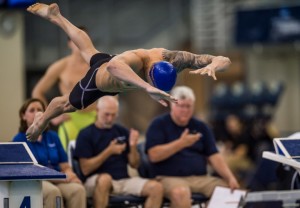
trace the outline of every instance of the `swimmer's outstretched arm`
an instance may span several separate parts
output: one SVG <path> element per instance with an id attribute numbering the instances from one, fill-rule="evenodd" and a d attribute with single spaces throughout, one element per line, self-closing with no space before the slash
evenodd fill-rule
<path id="1" fill-rule="evenodd" d="M 69 37 L 76 45 L 79 49 L 83 57 L 88 64 L 90 63 L 90 60 L 93 55 L 98 52 L 95 48 L 90 38 L 87 34 L 87 33 L 80 29 L 75 26 L 64 17 L 60 12 L 58 5 L 55 3 L 48 5 L 40 3 L 37 3 L 32 5 L 27 8 L 27 11 L 48 20 L 63 29 Z"/>
<path id="2" fill-rule="evenodd" d="M 208 76 L 211 76 L 216 80 L 215 72 L 218 71 L 228 68 L 228 67 L 231 63 L 230 59 L 226 57 L 220 56 L 214 56 L 205 54 L 203 55 L 194 54 L 189 52 L 183 51 L 176 51 L 164 50 L 162 53 L 164 60 L 168 61 L 168 62 L 172 63 L 177 70 L 177 73 L 179 73 L 185 69 L 189 68 L 190 69 L 195 69 L 189 73 L 193 74 L 208 74 Z"/>

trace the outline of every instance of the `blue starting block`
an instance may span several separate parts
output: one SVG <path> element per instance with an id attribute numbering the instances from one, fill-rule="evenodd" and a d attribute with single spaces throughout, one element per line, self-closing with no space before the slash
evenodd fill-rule
<path id="1" fill-rule="evenodd" d="M 263 158 L 264 158 L 278 162 L 293 167 L 300 175 L 300 133 L 296 133 L 286 138 L 274 138 L 273 141 L 274 146 L 275 150 L 275 153 L 267 151 L 263 151 Z"/>
<path id="2" fill-rule="evenodd" d="M 6 142 L 4 143 L 0 143 L 0 207 L 7 208 L 39 208 L 43 207 L 42 180 L 53 180 L 66 179 L 66 175 L 62 173 L 44 166 L 39 165 L 36 160 L 29 148 L 27 144 L 22 142 Z M 57 208 L 60 207 L 60 200 L 57 200 Z"/>

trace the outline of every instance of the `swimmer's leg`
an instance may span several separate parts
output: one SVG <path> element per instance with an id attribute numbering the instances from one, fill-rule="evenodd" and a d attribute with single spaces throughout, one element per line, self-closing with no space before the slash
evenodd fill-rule
<path id="1" fill-rule="evenodd" d="M 65 95 L 63 96 L 54 98 L 49 104 L 44 113 L 36 113 L 33 123 L 27 130 L 26 132 L 26 136 L 29 141 L 36 141 L 41 133 L 43 132 L 51 120 L 52 119 L 64 113 L 77 111 L 75 110 L 78 110 L 70 104 L 69 99 L 69 95 Z"/>
<path id="2" fill-rule="evenodd" d="M 82 30 L 78 28 L 66 19 L 60 12 L 60 10 L 57 4 L 55 3 L 48 5 L 40 3 L 37 3 L 30 6 L 27 9 L 27 11 L 50 21 L 58 26 L 65 31 L 65 32 L 68 36 L 76 45 L 79 49 L 83 57 L 88 64 L 90 63 L 90 60 L 93 55 L 98 52 L 95 48 L 90 38 L 87 34 L 87 33 Z"/>

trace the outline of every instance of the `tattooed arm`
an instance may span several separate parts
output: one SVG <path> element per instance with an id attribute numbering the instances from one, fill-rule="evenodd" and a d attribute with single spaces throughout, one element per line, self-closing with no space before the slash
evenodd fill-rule
<path id="1" fill-rule="evenodd" d="M 194 70 L 189 72 L 192 74 L 207 74 L 212 77 L 216 80 L 215 72 L 226 68 L 230 65 L 231 62 L 230 62 L 229 58 L 221 56 L 203 55 L 194 54 L 189 52 L 183 51 L 175 51 L 163 50 L 162 55 L 164 60 L 169 62 L 173 64 L 173 66 L 177 69 L 177 73 L 179 73 L 185 69 L 189 68 Z"/>

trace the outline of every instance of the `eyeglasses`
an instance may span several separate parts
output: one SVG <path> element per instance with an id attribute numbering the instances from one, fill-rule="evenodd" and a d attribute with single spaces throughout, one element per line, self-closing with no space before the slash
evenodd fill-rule
<path id="1" fill-rule="evenodd" d="M 175 104 L 174 106 L 178 108 L 192 109 L 193 107 L 193 105 L 187 104 Z"/>

